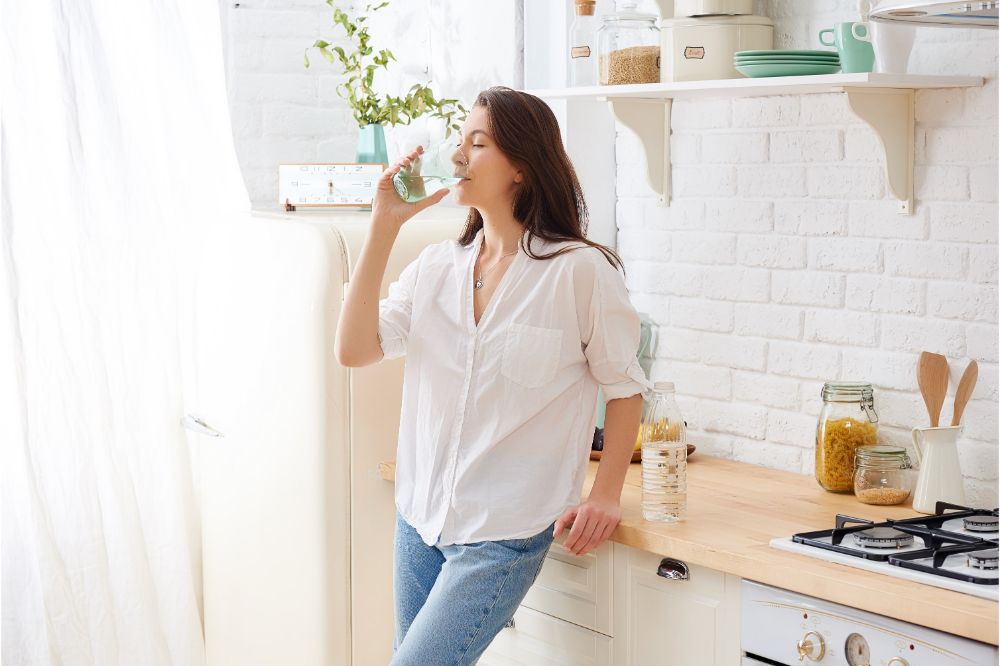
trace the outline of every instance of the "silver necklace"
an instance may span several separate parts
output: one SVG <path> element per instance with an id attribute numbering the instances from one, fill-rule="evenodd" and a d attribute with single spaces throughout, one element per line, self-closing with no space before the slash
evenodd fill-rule
<path id="1" fill-rule="evenodd" d="M 479 278 L 476 281 L 474 285 L 475 289 L 481 289 L 483 286 L 483 278 L 490 273 L 493 269 L 497 267 L 503 258 L 517 254 L 518 250 L 512 252 L 501 256 L 497 260 L 485 273 L 481 270 Z"/>

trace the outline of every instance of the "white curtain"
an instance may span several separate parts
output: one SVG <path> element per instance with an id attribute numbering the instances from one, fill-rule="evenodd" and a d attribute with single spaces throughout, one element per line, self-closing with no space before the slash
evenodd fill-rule
<path id="1" fill-rule="evenodd" d="M 204 0 L 0 0 L 0 385 L 0 442 L 2 446 L 2 665 L 203 665 L 197 453 L 179 423 L 187 404 L 194 404 L 198 381 L 190 361 L 195 328 L 191 316 L 200 235 L 209 225 L 244 214 L 250 208 L 233 149 L 226 99 L 218 6 Z"/>

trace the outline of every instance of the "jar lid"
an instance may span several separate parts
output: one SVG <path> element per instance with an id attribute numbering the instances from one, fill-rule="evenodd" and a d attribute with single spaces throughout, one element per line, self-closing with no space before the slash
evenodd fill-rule
<path id="1" fill-rule="evenodd" d="M 625 1 L 619 1 L 617 4 L 619 10 L 611 14 L 603 15 L 602 20 L 606 22 L 623 21 L 637 20 L 638 21 L 648 21 L 654 24 L 659 17 L 657 15 L 642 13 L 637 10 L 637 2 Z"/>
<path id="2" fill-rule="evenodd" d="M 843 382 L 828 382 L 824 384 L 821 395 L 824 400 L 833 401 L 844 401 L 848 402 L 857 401 L 871 396 L 873 392 L 872 384 L 867 382 L 854 382 L 847 381 Z"/>
<path id="3" fill-rule="evenodd" d="M 908 465 L 909 459 L 906 449 L 902 447 L 893 445 L 869 445 L 857 447 L 855 451 L 856 460 L 860 463 L 887 463 L 905 461 Z"/>
<path id="4" fill-rule="evenodd" d="M 680 27 L 749 25 L 756 26 L 773 26 L 774 22 L 770 17 L 758 15 L 712 15 L 710 16 L 699 16 L 664 19 L 660 21 L 660 27 L 670 29 Z"/>
<path id="5" fill-rule="evenodd" d="M 675 392 L 675 386 L 673 382 L 663 381 L 655 381 L 653 387 L 655 391 L 666 392 Z"/>

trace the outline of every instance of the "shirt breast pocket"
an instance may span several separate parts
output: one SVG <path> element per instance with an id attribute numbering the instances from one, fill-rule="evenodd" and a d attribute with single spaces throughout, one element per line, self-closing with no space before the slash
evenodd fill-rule
<path id="1" fill-rule="evenodd" d="M 508 327 L 504 345 L 501 372 L 508 379 L 527 388 L 536 388 L 550 382 L 554 377 L 558 369 L 562 344 L 563 330 L 546 328 L 514 323 Z"/>

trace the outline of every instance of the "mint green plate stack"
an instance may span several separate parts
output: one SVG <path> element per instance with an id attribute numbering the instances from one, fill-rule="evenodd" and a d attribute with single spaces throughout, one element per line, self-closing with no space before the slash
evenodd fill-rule
<path id="1" fill-rule="evenodd" d="M 735 69 L 746 76 L 751 78 L 831 74 L 840 71 L 839 55 L 836 51 L 818 50 L 760 50 L 736 52 L 734 58 Z"/>

